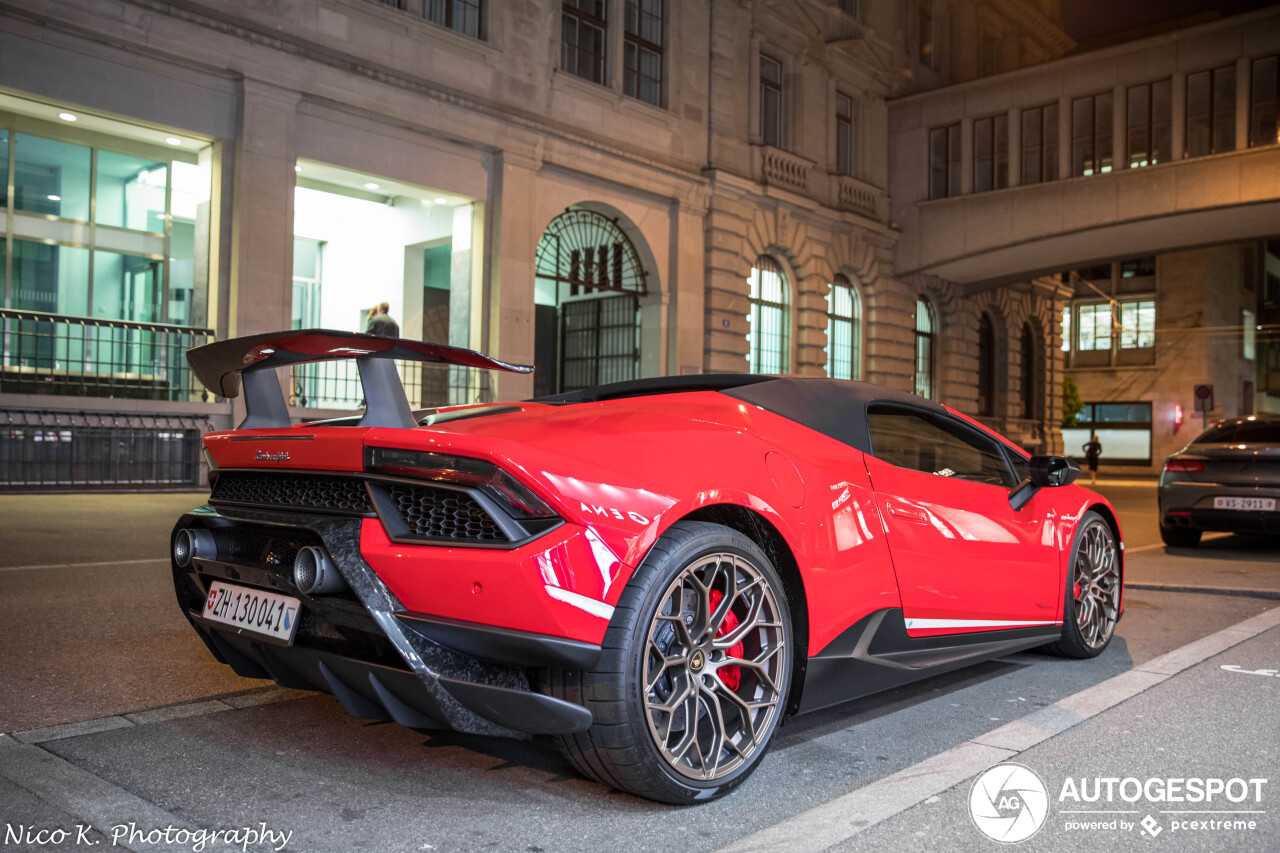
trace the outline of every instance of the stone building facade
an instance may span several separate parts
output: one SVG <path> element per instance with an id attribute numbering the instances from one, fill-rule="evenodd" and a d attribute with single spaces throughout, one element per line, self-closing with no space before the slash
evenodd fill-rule
<path id="1" fill-rule="evenodd" d="M 302 326 L 361 329 L 368 305 L 387 300 L 404 333 L 487 351 L 507 361 L 540 364 L 539 376 L 405 376 L 421 405 L 524 396 L 595 380 L 747 369 L 871 379 L 967 407 L 971 400 L 969 306 L 946 282 L 898 276 L 894 258 L 901 231 L 890 210 L 889 97 L 977 75 L 973 34 L 1003 68 L 1043 61 L 1067 49 L 1052 0 L 915 0 L 708 0 L 702 4 L 660 0 L 446 0 L 283 0 L 279 3 L 130 0 L 33 1 L 0 5 L 0 143 L 7 180 L 3 208 L 5 356 L 0 410 L 9 427 L 0 452 L 10 487 L 190 484 L 197 480 L 199 432 L 235 423 L 234 405 L 204 393 L 185 370 L 182 351 L 206 340 Z M 352 375 L 324 369 L 281 375 L 298 419 L 360 403 Z M 1045 297 L 1032 284 L 1015 284 L 995 298 L 1039 312 Z M 932 332 L 915 331 L 918 300 L 928 293 Z M 751 280 L 778 298 L 753 301 Z"/>
<path id="2" fill-rule="evenodd" d="M 1280 409 L 1274 390 L 1275 314 L 1266 276 L 1280 229 L 1280 149 L 1276 117 L 1280 11 L 1273 8 L 1069 54 L 1053 60 L 891 99 L 889 129 L 891 220 L 899 233 L 893 265 L 899 277 L 960 306 L 943 342 L 952 352 L 956 400 L 964 409 L 994 413 L 993 421 L 1028 445 L 1061 446 L 1074 454 L 1095 430 L 1104 443 L 1103 468 L 1123 473 L 1158 473 L 1165 456 L 1186 444 L 1208 420 Z M 1086 406 L 1080 422 L 1061 431 L 1060 384 L 1064 376 L 1073 379 Z M 1213 385 L 1213 406 L 1198 414 L 1194 392 L 1199 385 Z"/>

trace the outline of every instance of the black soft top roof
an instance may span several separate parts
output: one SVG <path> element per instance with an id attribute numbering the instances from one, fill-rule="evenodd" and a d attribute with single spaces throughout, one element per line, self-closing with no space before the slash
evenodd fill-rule
<path id="1" fill-rule="evenodd" d="M 658 377 L 596 386 L 568 393 L 534 399 L 530 402 L 558 405 L 705 390 L 717 391 L 772 412 L 865 452 L 871 452 L 867 423 L 867 406 L 872 403 L 900 404 L 941 414 L 946 412 L 940 404 L 913 394 L 868 382 L 820 378 L 780 377 L 740 374 L 702 374 L 690 376 Z"/>

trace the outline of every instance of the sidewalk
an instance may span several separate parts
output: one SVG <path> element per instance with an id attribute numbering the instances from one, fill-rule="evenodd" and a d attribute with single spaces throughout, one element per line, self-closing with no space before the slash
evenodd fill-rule
<path id="1" fill-rule="evenodd" d="M 1188 668 L 1123 702 L 1007 759 L 1031 769 L 1043 780 L 1048 794 L 1048 812 L 1039 833 L 1018 845 L 1019 850 L 1092 853 L 1098 850 L 1280 850 L 1280 808 L 1276 808 L 1275 743 L 1280 724 L 1280 676 L 1263 674 L 1280 670 L 1280 628 L 1274 627 Z M 899 846 L 902 839 L 912 839 L 912 848 L 923 851 L 989 850 L 998 846 L 979 832 L 969 814 L 973 776 L 831 849 L 843 851 L 870 851 Z M 1261 803 L 1254 800 L 1252 787 L 1247 798 L 1233 803 L 1221 793 L 1210 803 L 1152 801 L 1143 794 L 1130 803 L 1118 795 L 1090 803 L 1062 797 L 1069 778 L 1078 790 L 1083 780 L 1091 793 L 1096 779 L 1121 779 L 1158 780 L 1150 790 L 1158 792 L 1166 779 L 1264 779 Z"/>

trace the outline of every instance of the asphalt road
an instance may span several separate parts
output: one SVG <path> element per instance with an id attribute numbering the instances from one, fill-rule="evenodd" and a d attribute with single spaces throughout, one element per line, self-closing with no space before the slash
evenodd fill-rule
<path id="1" fill-rule="evenodd" d="M 306 851 L 494 850 L 533 851 L 777 849 L 879 849 L 906 844 L 926 850 L 989 850 L 999 847 L 976 830 L 967 804 L 975 773 L 998 761 L 1017 761 L 1041 775 L 1051 794 L 1050 815 L 1026 849 L 1280 849 L 1280 815 L 1255 815 L 1256 829 L 1231 834 L 1176 831 L 1160 808 L 1144 803 L 1162 823 L 1152 839 L 1134 830 L 1070 830 L 1057 793 L 1067 776 L 1270 777 L 1280 750 L 1280 678 L 1257 673 L 1280 669 L 1280 629 L 1244 620 L 1277 620 L 1279 602 L 1258 597 L 1132 589 L 1116 640 L 1102 657 L 1081 663 L 1026 652 L 787 722 L 763 765 L 745 786 L 726 800 L 693 808 L 671 808 L 632 798 L 578 778 L 549 744 L 424 733 L 351 719 L 330 696 L 269 689 L 217 666 L 177 612 L 163 555 L 172 520 L 201 496 L 0 496 L 0 733 L 0 797 L 0 834 L 13 827 L 71 830 L 61 844 L 1 843 L 0 849 L 77 850 L 76 824 L 102 849 L 192 849 L 192 845 L 114 836 L 116 826 L 268 829 L 292 834 L 283 849 Z M 1273 588 L 1280 566 L 1266 542 L 1209 541 L 1195 556 L 1164 552 L 1153 524 L 1154 487 L 1102 486 L 1117 508 L 1130 550 L 1129 567 L 1160 580 L 1162 564 L 1178 577 L 1228 579 L 1242 590 Z"/>

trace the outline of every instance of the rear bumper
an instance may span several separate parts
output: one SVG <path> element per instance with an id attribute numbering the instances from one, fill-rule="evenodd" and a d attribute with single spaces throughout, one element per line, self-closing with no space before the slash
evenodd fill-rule
<path id="1" fill-rule="evenodd" d="M 536 691 L 530 675 L 547 666 L 591 666 L 599 656 L 599 647 L 578 641 L 421 616 L 407 611 L 360 555 L 361 520 L 320 515 L 202 507 L 183 516 L 176 526 L 210 529 L 220 542 L 265 541 L 263 546 L 244 550 L 228 545 L 233 554 L 195 558 L 187 568 L 172 565 L 178 600 L 189 620 L 215 656 L 244 677 L 269 678 L 284 686 L 332 693 L 352 716 L 391 720 L 413 728 L 447 728 L 470 733 L 512 736 L 577 733 L 591 726 L 591 714 L 586 708 Z M 264 640 L 200 616 L 210 581 L 217 579 L 286 594 L 302 600 L 299 624 L 292 646 Z M 323 546 L 350 588 L 341 594 L 308 596 L 292 584 L 292 552 L 303 543 Z"/>
<path id="2" fill-rule="evenodd" d="M 1247 511 L 1214 509 L 1214 497 L 1273 498 L 1280 506 L 1280 487 L 1257 487 L 1187 482 L 1182 481 L 1163 484 L 1158 493 L 1161 525 L 1165 527 L 1177 527 L 1207 531 L 1254 533 L 1280 533 L 1280 511 Z"/>

